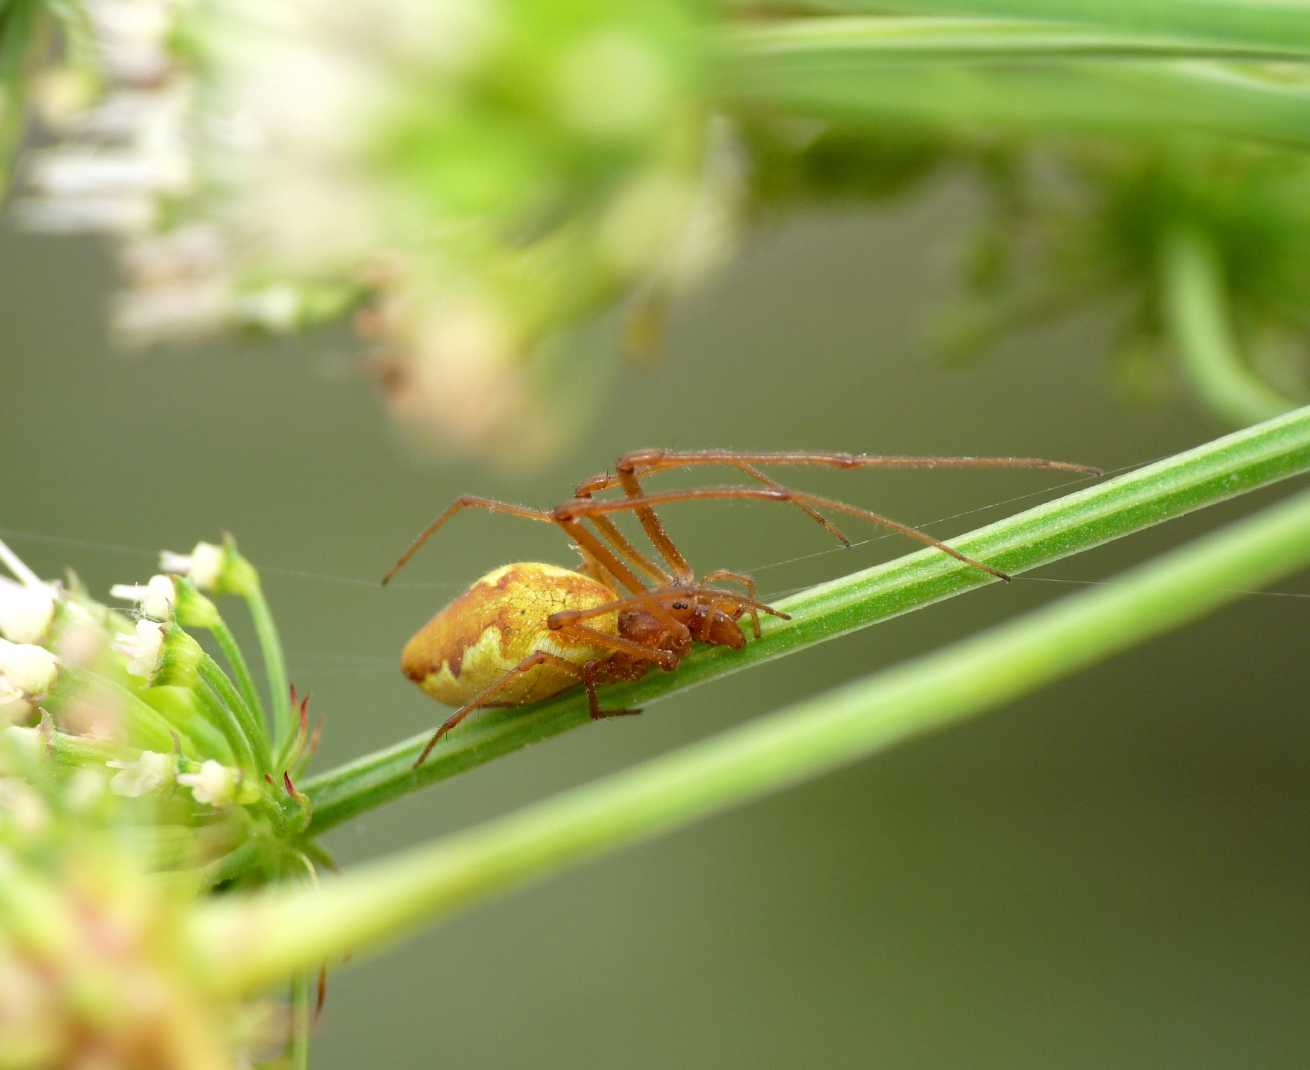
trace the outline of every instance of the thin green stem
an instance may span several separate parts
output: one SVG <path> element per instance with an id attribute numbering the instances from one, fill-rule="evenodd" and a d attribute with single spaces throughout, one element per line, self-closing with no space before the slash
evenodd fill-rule
<path id="1" fill-rule="evenodd" d="M 191 731 L 192 726 L 185 720 L 171 717 L 152 706 L 137 694 L 105 675 L 88 670 L 65 667 L 61 674 L 56 696 L 61 703 L 83 692 L 107 697 L 121 713 L 126 723 L 128 739 L 141 748 L 170 753 L 177 744 L 186 755 L 193 756 L 198 752 Z"/>
<path id="2" fill-rule="evenodd" d="M 760 56 L 840 54 L 852 51 L 881 62 L 985 62 L 1095 58 L 1134 58 L 1310 61 L 1310 50 L 1285 41 L 1282 52 L 1267 46 L 1183 36 L 1148 35 L 1120 27 L 1089 27 L 1081 24 L 1031 19 L 926 18 L 855 15 L 806 18 L 793 18 L 731 27 L 723 37 L 732 52 Z"/>
<path id="3" fill-rule="evenodd" d="M 725 37 L 711 90 L 727 108 L 790 112 L 842 121 L 877 122 L 898 126 L 929 124 L 949 131 L 974 132 L 982 123 L 994 130 L 1067 136 L 1078 133 L 1134 135 L 1157 143 L 1162 133 L 1220 135 L 1302 146 L 1310 145 L 1310 84 L 1270 74 L 1259 66 L 1135 59 L 1062 61 L 1057 57 L 967 65 L 951 59 L 932 63 L 889 62 L 883 45 L 834 47 L 831 40 L 813 41 L 808 25 L 798 28 L 802 38 L 785 49 L 781 46 L 791 28 L 785 23 L 770 29 L 766 49 L 753 34 Z"/>
<path id="4" fill-rule="evenodd" d="M 102 765 L 110 760 L 132 758 L 138 753 L 135 749 L 127 749 L 115 744 L 66 733 L 40 726 L 34 727 L 8 726 L 0 734 L 7 744 L 15 746 L 26 745 L 44 752 L 61 764 L 73 766 Z"/>
<path id="5" fill-rule="evenodd" d="M 195 690 L 196 697 L 207 718 L 223 733 L 239 767 L 255 775 L 261 768 L 256 759 L 252 742 L 247 736 L 235 711 L 224 701 L 222 697 L 208 682 L 202 681 L 201 686 Z"/>
<path id="6" fill-rule="evenodd" d="M 1291 51 L 1310 57 L 1310 6 L 1286 0 L 819 0 L 798 6 L 840 12 L 897 12 L 911 15 L 1035 19 L 1078 24 L 1092 30 L 1130 34 L 1143 39 L 1185 39 L 1284 54 Z M 780 6 L 795 10 L 795 0 L 784 0 Z"/>
<path id="7" fill-rule="evenodd" d="M 1198 394 L 1209 407 L 1234 424 L 1243 426 L 1291 409 L 1295 403 L 1258 377 L 1244 360 L 1226 311 L 1229 303 L 1222 262 L 1217 249 L 1200 228 L 1179 225 L 1169 235 L 1161 251 L 1160 269 L 1165 315 L 1178 351 L 1181 365 Z"/>
<path id="8" fill-rule="evenodd" d="M 172 724 L 180 728 L 195 742 L 194 752 L 188 752 L 190 756 L 213 758 L 225 764 L 235 764 L 236 755 L 223 731 L 213 722 L 208 712 L 199 703 L 193 690 L 184 686 L 171 685 L 151 688 L 148 692 L 151 706 L 166 716 Z"/>
<path id="9" fill-rule="evenodd" d="M 949 542 L 965 553 L 1015 575 L 1310 469 L 1310 406 L 1008 518 Z M 700 647 L 673 674 L 655 673 L 634 684 L 618 685 L 607 691 L 607 701 L 616 706 L 644 706 L 669 693 L 814 645 L 993 582 L 988 576 L 930 549 L 814 587 L 777 604 L 794 618 L 788 622 L 766 621 L 762 638 L 749 642 L 744 651 Z M 299 785 L 314 804 L 310 835 L 317 835 L 354 815 L 533 743 L 589 722 L 584 698 L 571 694 L 528 709 L 488 710 L 442 742 L 418 770 L 412 764 L 430 735 L 427 731 L 314 777 Z"/>
<path id="10" fill-rule="evenodd" d="M 209 629 L 230 667 L 238 689 L 248 708 L 256 714 L 262 724 L 264 720 L 264 710 L 248 665 L 233 635 L 227 625 L 221 619 Z"/>
<path id="11" fill-rule="evenodd" d="M 289 688 L 282 646 L 275 622 L 261 586 L 257 583 L 244 596 L 251 614 L 262 656 L 269 687 L 273 726 L 272 736 L 277 755 L 284 754 L 294 737 L 295 726 L 290 709 Z"/>
<path id="12" fill-rule="evenodd" d="M 292 980 L 290 1034 L 287 1054 L 291 1070 L 308 1070 L 313 1001 L 312 997 L 313 983 L 309 972 L 302 971 L 295 974 Z"/>
<path id="13" fill-rule="evenodd" d="M 219 665 L 207 654 L 202 654 L 198 666 L 198 673 L 204 684 L 212 690 L 232 713 L 239 725 L 241 735 L 257 763 L 254 770 L 261 773 L 274 771 L 265 727 L 237 690 Z"/>
<path id="14" fill-rule="evenodd" d="M 543 874 L 674 828 L 888 748 L 900 741 L 977 715 L 1205 614 L 1250 590 L 1310 564 L 1310 491 L 1128 572 L 1108 584 L 1076 595 L 955 645 L 755 721 L 706 741 L 460 834 L 321 882 L 318 892 L 282 889 L 210 903 L 195 917 L 193 935 L 216 973 L 216 987 L 229 992 L 248 991 L 337 955 L 373 948 L 412 928 Z"/>

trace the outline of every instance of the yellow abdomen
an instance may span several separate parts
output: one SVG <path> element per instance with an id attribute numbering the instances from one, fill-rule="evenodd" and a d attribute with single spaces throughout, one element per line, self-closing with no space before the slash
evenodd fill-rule
<path id="1" fill-rule="evenodd" d="M 610 588 L 577 572 L 543 563 L 514 563 L 489 572 L 427 622 L 405 645 L 401 663 L 403 672 L 429 694 L 448 706 L 462 706 L 536 650 L 546 651 L 579 665 L 590 660 L 606 658 L 612 651 L 587 642 L 571 642 L 545 625 L 551 613 L 568 609 L 588 609 L 617 600 Z M 540 701 L 577 683 L 577 679 L 551 666 L 536 666 L 495 693 L 490 701 L 519 704 Z M 586 619 L 589 629 L 617 635 L 617 612 Z"/>

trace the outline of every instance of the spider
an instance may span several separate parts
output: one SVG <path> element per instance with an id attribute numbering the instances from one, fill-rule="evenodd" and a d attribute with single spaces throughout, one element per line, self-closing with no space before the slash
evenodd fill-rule
<path id="1" fill-rule="evenodd" d="M 1013 468 L 1054 470 L 1099 475 L 1099 468 L 1035 458 L 989 457 L 911 457 L 815 451 L 745 452 L 717 449 L 682 451 L 645 448 L 619 457 L 614 470 L 578 483 L 573 498 L 549 511 L 478 496 L 460 496 L 418 535 L 383 579 L 385 585 L 452 516 L 465 509 L 478 509 L 556 525 L 570 538 L 582 559 L 576 570 L 534 562 L 509 564 L 487 573 L 419 629 L 403 649 L 401 670 L 425 692 L 457 710 L 438 727 L 414 764 L 421 765 L 440 740 L 477 708 L 533 704 L 579 684 L 586 689 L 592 719 L 639 714 L 639 709 L 601 708 L 597 685 L 639 679 L 654 668 L 672 672 L 697 642 L 739 649 L 747 642 L 740 620 L 748 615 L 753 636 L 760 638 L 760 613 L 787 621 L 788 615 L 756 599 L 755 582 L 747 575 L 720 568 L 698 577 L 667 532 L 655 507 L 681 501 L 740 500 L 791 503 L 847 546 L 849 541 L 824 512 L 847 514 L 922 542 L 1002 581 L 1011 577 L 918 530 L 855 505 L 782 486 L 762 469 L 773 465 L 805 465 L 847 469 Z M 647 492 L 640 480 L 659 472 L 695 466 L 727 466 L 757 484 Z M 610 516 L 623 512 L 634 512 L 658 558 L 642 551 L 621 532 Z M 594 497 L 618 487 L 623 497 Z"/>

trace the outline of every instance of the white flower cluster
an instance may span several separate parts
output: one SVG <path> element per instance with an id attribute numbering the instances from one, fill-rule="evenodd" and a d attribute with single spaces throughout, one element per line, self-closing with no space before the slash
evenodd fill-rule
<path id="1" fill-rule="evenodd" d="M 56 145 L 29 153 L 21 176 L 25 193 L 13 202 L 13 214 L 26 228 L 48 232 L 104 232 L 121 236 L 120 258 L 130 285 L 118 301 L 114 325 L 128 340 L 147 340 L 171 334 L 198 334 L 218 326 L 229 316 L 233 304 L 221 231 L 214 222 L 195 222 L 159 231 L 161 206 L 195 196 L 199 189 L 192 138 L 195 79 L 171 50 L 185 6 L 177 0 L 84 0 L 82 9 L 95 68 L 95 80 L 83 67 L 71 66 L 51 73 L 37 85 L 36 101 L 48 126 L 60 136 Z"/>
<path id="2" fill-rule="evenodd" d="M 38 644 L 48 635 L 57 607 L 56 588 L 40 580 L 4 542 L 0 540 L 0 560 L 16 579 L 0 576 L 0 724 L 6 724 L 27 715 L 44 694 L 53 687 L 58 671 L 58 657 Z"/>
<path id="3" fill-rule="evenodd" d="M 193 176 L 187 149 L 184 121 L 190 90 L 169 53 L 169 36 L 174 32 L 178 4 L 167 0 L 85 0 L 84 9 L 97 71 L 104 88 L 95 107 L 78 106 L 92 91 L 86 74 L 71 68 L 46 81 L 41 99 L 47 121 L 66 134 L 58 146 L 29 155 L 25 177 L 30 194 L 14 204 L 20 219 L 31 228 L 60 231 L 102 230 L 120 233 L 142 233 L 154 224 L 160 194 L 179 195 L 192 188 Z"/>
<path id="4" fill-rule="evenodd" d="M 58 672 L 58 657 L 38 645 L 15 643 L 0 638 L 0 722 L 7 723 L 30 713 L 33 707 L 54 685 Z"/>
<path id="5" fill-rule="evenodd" d="M 111 760 L 106 764 L 117 771 L 110 782 L 110 788 L 115 794 L 125 797 L 138 797 L 158 791 L 175 783 L 190 789 L 195 801 L 202 805 L 221 807 L 235 803 L 241 780 L 240 771 L 211 759 L 203 761 L 192 772 L 179 772 L 179 763 L 176 755 L 144 750 L 135 760 Z"/>

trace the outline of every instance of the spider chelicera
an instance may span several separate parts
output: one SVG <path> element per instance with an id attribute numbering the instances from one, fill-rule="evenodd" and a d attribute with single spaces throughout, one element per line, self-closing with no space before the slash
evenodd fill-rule
<path id="1" fill-rule="evenodd" d="M 582 481 L 570 500 L 548 511 L 477 496 L 460 496 L 420 534 L 385 576 L 385 585 L 454 514 L 470 507 L 556 525 L 570 538 L 583 559 L 576 571 L 541 563 L 514 563 L 489 572 L 427 622 L 408 642 L 402 655 L 402 671 L 432 697 L 457 709 L 435 732 L 414 764 L 419 766 L 441 739 L 475 709 L 535 703 L 579 684 L 586 689 L 592 719 L 635 714 L 640 710 L 601 708 L 596 685 L 639 679 L 654 667 L 672 672 L 697 642 L 740 649 L 747 641 L 739 621 L 748 615 L 753 636 L 760 637 L 760 613 L 788 620 L 787 615 L 757 600 L 751 577 L 720 568 L 698 577 L 667 532 L 655 507 L 681 501 L 742 500 L 791 503 L 846 545 L 846 536 L 824 515 L 826 511 L 850 515 L 917 540 L 1003 581 L 1010 577 L 919 530 L 855 505 L 782 486 L 762 469 L 772 466 L 803 465 L 837 468 L 926 469 L 998 468 L 1041 469 L 1098 475 L 1099 468 L 1035 458 L 993 457 L 911 457 L 807 451 L 786 452 L 684 451 L 646 449 L 620 456 L 613 471 Z M 757 485 L 646 492 L 640 480 L 666 470 L 712 465 L 733 467 Z M 611 514 L 634 512 L 656 555 L 641 551 L 616 527 Z M 623 497 L 595 497 L 618 487 Z"/>

